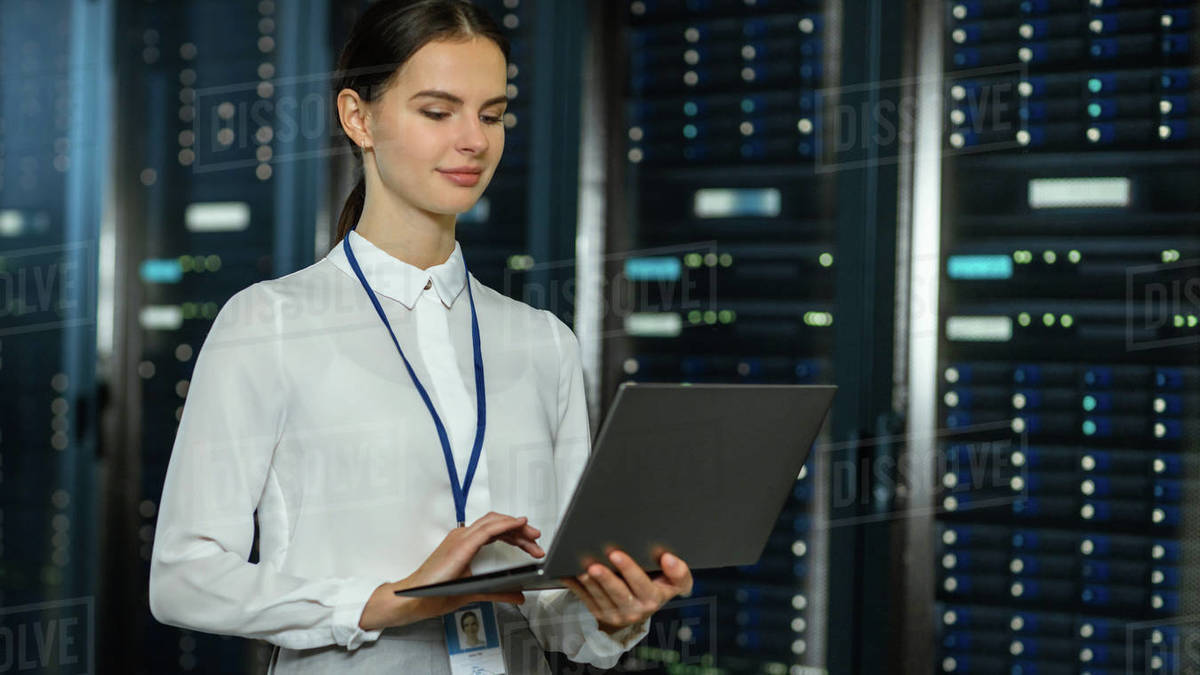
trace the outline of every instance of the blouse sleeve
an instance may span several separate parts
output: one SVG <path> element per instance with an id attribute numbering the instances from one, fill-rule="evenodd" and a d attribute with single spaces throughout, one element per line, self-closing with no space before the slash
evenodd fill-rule
<path id="1" fill-rule="evenodd" d="M 621 655 L 648 634 L 650 619 L 610 635 L 599 629 L 597 620 L 580 600 L 567 588 L 541 591 L 526 591 L 526 603 L 519 606 L 528 621 L 532 631 L 545 649 L 564 653 L 571 660 L 604 668 L 613 668 Z M 559 354 L 557 433 L 554 440 L 554 457 L 559 507 L 557 515 L 559 519 L 581 475 L 591 449 L 591 435 L 578 339 L 568 326 L 549 311 L 541 310 L 547 315 Z"/>
<path id="2" fill-rule="evenodd" d="M 256 284 L 235 294 L 217 315 L 197 358 L 167 470 L 153 546 L 149 584 L 150 611 L 161 623 L 200 631 L 261 639 L 288 648 L 299 649 L 338 644 L 353 650 L 365 641 L 376 640 L 381 631 L 363 631 L 357 624 L 368 598 L 385 579 L 365 578 L 301 578 L 279 572 L 269 563 L 248 563 L 254 532 L 254 516 L 284 424 L 286 393 L 282 371 L 279 313 L 264 284 Z"/>

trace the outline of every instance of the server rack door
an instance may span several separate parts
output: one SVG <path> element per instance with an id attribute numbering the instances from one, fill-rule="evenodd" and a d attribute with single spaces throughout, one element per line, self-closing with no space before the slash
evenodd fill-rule
<path id="1" fill-rule="evenodd" d="M 98 390 L 96 380 L 97 334 L 96 308 L 103 184 L 99 179 L 110 150 L 105 134 L 108 88 L 111 78 L 106 57 L 112 21 L 112 3 L 62 2 L 0 4 L 0 403 L 0 626 L 0 668 L 8 670 L 44 668 L 46 672 L 80 672 L 93 667 L 96 651 L 96 534 Z"/>
<path id="2" fill-rule="evenodd" d="M 822 172 L 823 137 L 828 131 L 820 89 L 830 85 L 834 42 L 829 25 L 836 8 L 819 1 L 789 0 L 769 3 L 653 1 L 611 3 L 606 84 L 620 103 L 609 108 L 609 232 L 602 306 L 605 400 L 620 381 L 834 383 L 836 192 L 832 172 Z M 655 617 L 649 638 L 633 650 L 627 669 L 661 672 L 684 667 L 708 668 L 712 672 L 801 672 L 825 666 L 826 517 L 824 452 L 817 451 L 799 478 L 760 563 L 742 568 L 697 573 L 693 595 L 674 602 Z"/>
<path id="3" fill-rule="evenodd" d="M 977 673 L 1190 672 L 1195 662 L 1195 556 L 1191 542 L 1198 523 L 1192 458 L 1197 442 L 1197 258 L 1200 253 L 1198 118 L 1196 3 L 1170 0 L 1068 2 L 983 0 L 943 3 L 946 113 L 943 144 L 937 418 L 942 435 L 938 456 L 936 671 Z"/>

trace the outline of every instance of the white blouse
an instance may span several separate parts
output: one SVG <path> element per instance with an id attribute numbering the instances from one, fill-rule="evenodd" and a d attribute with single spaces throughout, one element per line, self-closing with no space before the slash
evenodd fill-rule
<path id="1" fill-rule="evenodd" d="M 450 481 L 436 428 L 394 345 L 338 243 L 323 260 L 279 279 L 256 283 L 234 295 L 219 312 L 198 355 L 166 475 L 151 562 L 150 602 L 153 615 L 162 623 L 207 632 L 256 638 L 295 650 L 340 644 L 350 651 L 379 638 L 381 631 L 363 631 L 357 622 L 375 587 L 412 574 L 456 524 Z M 467 524 L 491 511 L 525 517 L 543 533 L 538 543 L 547 550 L 592 446 L 578 343 L 572 331 L 550 311 L 535 309 L 483 285 L 471 275 L 484 363 L 487 415 L 483 448 L 466 504 Z M 424 270 L 397 259 L 352 230 L 349 241 L 411 364 L 447 428 L 460 480 L 464 477 L 477 425 L 470 309 L 460 245 L 446 262 Z M 609 637 L 570 590 L 530 591 L 520 609 L 544 649 L 563 652 L 573 660 L 607 668 L 649 631 L 648 621 Z M 485 546 L 471 564 L 475 574 L 531 562 L 532 556 L 502 541 Z M 256 510 L 260 529 L 259 563 L 249 563 Z"/>

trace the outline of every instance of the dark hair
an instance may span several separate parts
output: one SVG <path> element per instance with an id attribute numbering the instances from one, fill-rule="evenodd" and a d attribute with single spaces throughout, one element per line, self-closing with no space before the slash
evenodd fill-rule
<path id="1" fill-rule="evenodd" d="M 339 58 L 333 90 L 335 98 L 340 91 L 347 88 L 354 90 L 364 101 L 369 102 L 382 95 L 391 79 L 411 56 L 427 43 L 438 40 L 468 40 L 474 37 L 490 38 L 500 48 L 507 63 L 510 56 L 510 44 L 500 27 L 486 11 L 467 0 L 377 0 L 356 21 Z M 365 202 L 366 190 L 365 177 L 360 175 L 340 214 L 334 244 L 338 243 L 358 221 Z M 347 136 L 347 140 L 356 159 L 362 161 L 361 149 Z"/>
<path id="2" fill-rule="evenodd" d="M 465 629 L 465 620 L 469 617 L 474 618 L 478 626 L 479 620 L 474 612 L 469 611 L 464 613 L 460 618 L 460 628 Z"/>

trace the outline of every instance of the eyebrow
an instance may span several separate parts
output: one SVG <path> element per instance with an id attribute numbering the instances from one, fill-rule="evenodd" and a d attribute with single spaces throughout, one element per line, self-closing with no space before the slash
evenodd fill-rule
<path id="1" fill-rule="evenodd" d="M 422 97 L 426 97 L 442 99 L 460 105 L 464 103 L 462 99 L 448 92 L 437 90 L 423 90 L 412 96 L 410 100 Z M 497 103 L 503 103 L 507 104 L 509 100 L 507 96 L 498 96 L 484 102 L 483 107 L 487 107 Z"/>

